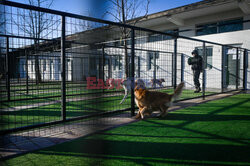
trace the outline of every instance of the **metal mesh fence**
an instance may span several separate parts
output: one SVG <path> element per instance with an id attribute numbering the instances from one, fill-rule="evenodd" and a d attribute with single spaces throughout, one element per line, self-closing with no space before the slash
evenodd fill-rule
<path id="1" fill-rule="evenodd" d="M 133 89 L 127 88 L 128 96 L 122 104 L 121 102 L 126 92 L 120 83 L 129 78 L 133 80 L 139 78 L 144 80 L 148 89 L 171 93 L 180 82 L 185 82 L 185 88 L 180 99 L 187 99 L 229 91 L 249 87 L 249 67 L 246 63 L 249 51 L 245 49 L 188 38 L 121 24 L 55 11 L 48 11 L 29 6 L 14 7 L 9 4 L 5 6 L 3 12 L 5 23 L 0 35 L 1 45 L 1 62 L 0 66 L 1 88 L 1 130 L 4 134 L 27 129 L 48 126 L 68 121 L 89 118 L 115 112 L 130 110 L 134 111 Z M 194 81 L 194 72 L 188 63 L 192 50 L 196 50 L 203 59 L 203 69 L 199 74 L 199 81 L 202 92 L 194 93 L 195 88 Z"/>

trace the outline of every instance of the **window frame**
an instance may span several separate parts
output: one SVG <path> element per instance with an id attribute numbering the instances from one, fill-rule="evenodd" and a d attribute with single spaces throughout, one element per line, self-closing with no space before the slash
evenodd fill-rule
<path id="1" fill-rule="evenodd" d="M 210 22 L 202 24 L 199 24 L 195 26 L 196 30 L 195 31 L 195 35 L 198 36 L 214 34 L 229 32 L 232 32 L 242 30 L 244 29 L 243 24 L 243 17 L 239 17 L 241 18 L 228 19 L 215 22 Z M 223 26 L 227 26 L 230 25 L 239 25 L 240 27 L 239 29 L 235 28 L 232 30 L 226 30 L 222 31 L 221 29 Z M 209 33 L 201 32 L 198 31 L 203 30 L 204 30 L 206 26 L 207 27 L 209 28 L 209 26 L 211 26 L 210 28 L 214 28 L 213 32 Z M 224 23 L 227 22 L 232 22 L 230 23 L 226 24 Z"/>

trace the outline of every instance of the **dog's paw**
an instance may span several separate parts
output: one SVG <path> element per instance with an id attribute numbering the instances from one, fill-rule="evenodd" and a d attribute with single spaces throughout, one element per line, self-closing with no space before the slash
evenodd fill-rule
<path id="1" fill-rule="evenodd" d="M 141 119 L 141 115 L 139 113 L 135 116 L 133 117 L 136 119 Z"/>
<path id="2" fill-rule="evenodd" d="M 142 113 L 141 115 L 141 119 L 144 119 L 144 115 Z"/>

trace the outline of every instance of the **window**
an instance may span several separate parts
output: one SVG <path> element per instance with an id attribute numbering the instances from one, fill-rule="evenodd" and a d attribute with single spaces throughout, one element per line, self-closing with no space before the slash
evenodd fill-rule
<path id="1" fill-rule="evenodd" d="M 156 59 L 159 59 L 159 52 L 148 52 L 146 60 L 147 65 L 146 63 L 147 69 L 148 70 L 149 70 L 153 67 L 151 66 L 154 65 L 154 55 Z"/>
<path id="2" fill-rule="evenodd" d="M 213 64 L 212 63 L 213 49 L 213 47 L 206 47 L 206 54 L 207 60 L 206 58 L 207 63 L 205 67 L 207 69 L 211 69 Z M 203 56 L 203 48 L 201 47 L 197 47 L 196 50 L 198 50 L 199 55 L 202 56 Z"/>
<path id="3" fill-rule="evenodd" d="M 173 39 L 173 37 L 172 36 L 157 34 L 151 34 L 150 36 L 149 34 L 148 41 L 151 42 L 160 41 Z M 173 29 L 175 30 L 169 30 L 165 31 L 166 33 L 178 35 L 178 29 Z"/>
<path id="4" fill-rule="evenodd" d="M 242 30 L 243 28 L 243 20 L 241 17 L 240 19 L 236 19 L 232 20 L 223 21 L 207 24 L 202 25 L 198 25 L 196 28 L 196 34 L 197 36 L 202 35 L 206 35 L 219 33 L 235 31 Z"/>
<path id="5" fill-rule="evenodd" d="M 197 34 L 197 36 L 202 35 L 214 34 L 218 32 L 217 31 L 216 23 L 211 24 L 201 25 L 197 26 L 196 36 Z"/>
<path id="6" fill-rule="evenodd" d="M 242 19 L 239 19 L 235 20 L 223 21 L 219 22 L 219 30 L 218 28 L 219 33 L 225 32 L 229 32 L 234 31 L 241 30 L 243 29 L 243 25 L 242 21 L 243 21 Z"/>
<path id="7" fill-rule="evenodd" d="M 175 30 L 170 30 L 164 31 L 167 33 L 175 35 L 179 35 L 179 33 L 178 29 L 173 29 Z M 167 40 L 172 39 L 174 38 L 171 36 L 164 35 L 163 38 L 163 40 Z"/>

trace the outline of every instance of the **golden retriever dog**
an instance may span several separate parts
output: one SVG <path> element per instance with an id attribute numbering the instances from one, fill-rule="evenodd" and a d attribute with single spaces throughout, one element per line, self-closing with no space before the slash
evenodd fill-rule
<path id="1" fill-rule="evenodd" d="M 139 108 L 138 115 L 137 113 L 136 118 L 140 118 L 143 119 L 145 115 L 149 115 L 154 111 L 160 110 L 160 117 L 164 117 L 166 116 L 168 112 L 168 108 L 172 105 L 173 102 L 179 98 L 182 92 L 182 90 L 184 86 L 184 82 L 180 83 L 175 90 L 173 94 L 169 94 L 161 92 L 155 91 L 150 91 L 145 88 L 144 83 L 141 79 L 137 79 L 135 83 L 134 96 L 135 94 L 135 102 Z"/>

